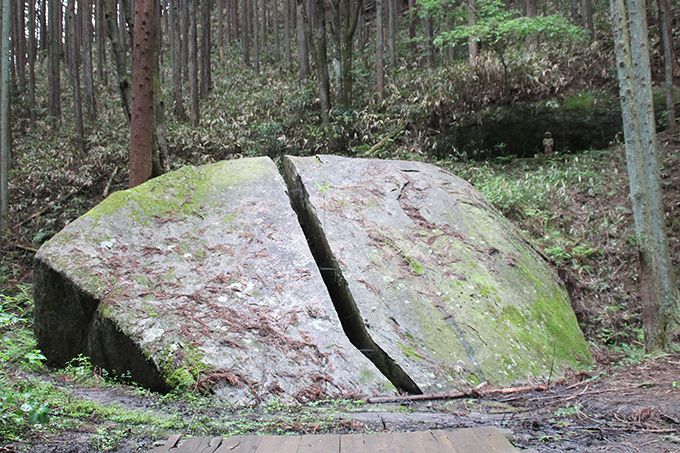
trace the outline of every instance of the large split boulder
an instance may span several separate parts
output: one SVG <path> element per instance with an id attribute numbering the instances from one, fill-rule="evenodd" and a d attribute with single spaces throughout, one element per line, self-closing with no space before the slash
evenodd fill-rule
<path id="1" fill-rule="evenodd" d="M 399 389 L 414 392 L 436 392 L 487 382 L 506 385 L 532 377 L 558 376 L 568 367 L 581 367 L 592 360 L 563 285 L 542 257 L 469 183 L 433 165 L 415 162 L 356 159 L 322 155 L 315 157 L 285 157 L 284 174 L 295 206 L 323 276 L 347 330 L 355 333 L 354 341 L 373 353 L 373 361 Z"/>
<path id="2" fill-rule="evenodd" d="M 269 158 L 243 159 L 177 170 L 130 190 L 115 193 L 52 238 L 37 252 L 34 277 L 35 325 L 39 346 L 52 364 L 63 364 L 79 354 L 90 356 L 93 363 L 115 373 L 127 373 L 143 386 L 162 391 L 187 385 L 211 391 L 233 403 L 248 404 L 270 400 L 293 401 L 364 396 L 398 390 L 413 393 L 444 391 L 481 383 L 508 384 L 534 377 L 558 376 L 567 368 L 590 364 L 591 358 L 562 284 L 538 252 L 468 183 L 434 166 L 421 163 L 321 156 L 283 158 L 283 179 Z"/>
<path id="3" fill-rule="evenodd" d="M 90 355 L 93 363 L 119 373 L 127 372 L 142 385 L 162 391 L 189 385 L 212 391 L 235 403 L 250 403 L 276 398 L 285 401 L 348 397 L 381 393 L 393 388 L 373 364 L 352 345 L 346 337 L 286 193 L 286 187 L 273 162 L 267 158 L 252 158 L 181 169 L 132 189 L 115 193 L 82 217 L 73 222 L 43 246 L 36 256 L 34 287 L 36 307 L 35 329 L 40 347 L 52 364 L 63 364 L 78 354 Z"/>

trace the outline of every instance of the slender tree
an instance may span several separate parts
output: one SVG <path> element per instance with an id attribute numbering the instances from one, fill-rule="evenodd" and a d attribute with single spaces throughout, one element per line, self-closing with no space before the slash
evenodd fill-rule
<path id="1" fill-rule="evenodd" d="M 76 0 L 68 0 L 67 8 L 67 12 L 69 33 L 67 43 L 71 60 L 69 63 L 69 77 L 71 84 L 71 88 L 73 95 L 73 103 L 74 107 L 73 111 L 74 119 L 73 117 L 76 133 L 76 147 L 84 154 L 86 149 L 82 109 L 81 84 L 80 81 L 80 58 L 78 50 L 78 37 L 77 30 L 78 18 L 76 15 Z"/>
<path id="2" fill-rule="evenodd" d="M 291 44 L 291 9 L 290 5 L 292 0 L 283 0 L 283 12 L 284 16 L 283 20 L 284 24 L 283 36 L 284 58 L 284 67 L 290 69 L 292 65 Z"/>
<path id="3" fill-rule="evenodd" d="M 396 0 L 386 0 L 388 7 L 388 30 L 389 52 L 389 64 L 393 66 L 396 65 L 397 59 L 397 46 L 396 35 L 397 13 L 397 5 Z"/>
<path id="4" fill-rule="evenodd" d="M 92 0 L 79 0 L 79 14 L 81 18 L 82 42 L 82 47 L 81 51 L 83 60 L 84 99 L 89 120 L 93 123 L 96 121 L 97 114 L 95 101 L 94 86 L 94 73 L 92 57 L 92 37 L 93 33 L 92 26 Z"/>
<path id="5" fill-rule="evenodd" d="M 376 19 L 375 23 L 376 33 L 376 52 L 375 56 L 376 74 L 376 87 L 378 95 L 381 100 L 384 98 L 384 38 L 383 15 L 384 10 L 383 0 L 376 0 L 375 4 L 376 6 Z"/>
<path id="6" fill-rule="evenodd" d="M 475 66 L 477 63 L 479 48 L 479 44 L 477 38 L 474 36 L 470 36 L 468 40 L 469 52 L 469 62 L 471 66 Z M 476 23 L 477 9 L 477 5 L 476 0 L 468 0 L 469 12 L 468 18 L 468 22 L 470 26 L 474 26 Z"/>
<path id="7" fill-rule="evenodd" d="M 36 19 L 37 7 L 35 1 L 28 1 L 28 8 L 29 23 L 28 30 L 29 34 L 28 51 L 28 68 L 29 72 L 28 91 L 28 99 L 29 115 L 31 122 L 35 121 L 36 111 L 36 79 L 35 68 L 37 49 L 37 40 L 36 36 L 38 31 L 36 27 L 37 24 Z"/>
<path id="8" fill-rule="evenodd" d="M 59 120 L 61 113 L 61 91 L 60 78 L 61 48 L 62 30 L 61 25 L 62 21 L 61 4 L 61 0 L 49 0 L 49 29 L 48 52 L 48 114 L 55 120 Z"/>
<path id="9" fill-rule="evenodd" d="M 658 153 L 653 106 L 645 0 L 610 0 L 623 122 L 627 165 L 640 264 L 640 279 L 642 306 L 642 320 L 646 349 L 651 350 L 669 350 L 672 336 L 677 328 L 680 317 L 680 303 L 665 228 L 665 219 L 658 164 Z"/>
<path id="10" fill-rule="evenodd" d="M 131 117 L 130 106 L 130 85 L 125 62 L 126 54 L 120 39 L 124 34 L 120 33 L 116 19 L 117 15 L 117 2 L 110 0 L 102 0 L 104 8 L 104 15 L 107 27 L 107 32 L 111 45 L 116 77 L 121 101 L 125 117 L 129 122 Z"/>
<path id="11" fill-rule="evenodd" d="M 666 102 L 666 107 L 668 128 L 672 133 L 675 129 L 675 118 L 676 114 L 673 96 L 673 44 L 671 24 L 671 10 L 669 0 L 657 0 L 659 28 L 661 36 L 661 41 L 663 50 L 664 72 L 664 87 Z"/>
<path id="12" fill-rule="evenodd" d="M 277 0 L 272 0 L 271 8 L 272 14 L 272 23 L 274 42 L 274 60 L 279 64 L 281 57 L 280 41 L 279 20 L 279 8 Z M 325 16 L 324 21 L 325 23 Z"/>
<path id="13" fill-rule="evenodd" d="M 9 177 L 10 154 L 9 89 L 9 73 L 10 61 L 9 42 L 10 28 L 11 6 L 10 0 L 2 0 L 2 14 L 1 47 L 0 54 L 1 58 L 0 67 L 0 239 L 4 238 L 9 228 L 9 189 L 8 185 Z"/>
<path id="14" fill-rule="evenodd" d="M 180 121 L 186 120 L 186 113 L 184 108 L 183 99 L 182 70 L 181 46 L 180 11 L 180 0 L 171 0 L 170 7 L 171 32 L 172 62 L 173 96 L 174 117 Z"/>
<path id="15" fill-rule="evenodd" d="M 589 32 L 591 39 L 591 41 L 595 39 L 595 33 L 593 15 L 593 0 L 582 0 L 583 20 L 583 25 Z"/>
<path id="16" fill-rule="evenodd" d="M 309 55 L 307 43 L 308 43 L 302 13 L 303 15 L 301 2 L 306 0 L 298 0 L 297 5 L 297 29 L 298 51 L 298 75 L 300 80 L 304 80 L 308 78 L 310 70 L 309 61 Z"/>
<path id="17" fill-rule="evenodd" d="M 189 88 L 191 101 L 190 106 L 191 122 L 194 127 L 198 126 L 200 121 L 199 89 L 198 70 L 198 14 L 197 1 L 190 1 L 189 27 L 188 52 L 189 56 L 188 61 L 188 68 Z"/>
<path id="18" fill-rule="evenodd" d="M 200 0 L 201 26 L 200 51 L 200 97 L 203 98 L 207 97 L 211 89 L 212 85 L 211 56 L 211 0 Z"/>
<path id="19" fill-rule="evenodd" d="M 129 186 L 133 187 L 145 182 L 152 176 L 152 157 L 153 151 L 156 147 L 156 124 L 154 108 L 155 104 L 154 95 L 154 69 L 156 32 L 155 5 L 154 0 L 135 0 L 134 23 L 134 40 L 132 68 L 132 108 L 129 177 Z"/>

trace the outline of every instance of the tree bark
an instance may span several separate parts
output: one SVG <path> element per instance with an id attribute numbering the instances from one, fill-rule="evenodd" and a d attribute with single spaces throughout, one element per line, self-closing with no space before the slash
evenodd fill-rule
<path id="1" fill-rule="evenodd" d="M 250 27 L 253 45 L 253 57 L 254 67 L 255 71 L 259 73 L 260 69 L 260 48 L 259 25 L 258 0 L 248 0 L 251 8 L 251 12 L 250 16 L 251 20 L 251 27 Z"/>
<path id="2" fill-rule="evenodd" d="M 198 18 L 197 1 L 190 0 L 190 6 L 191 10 L 189 16 L 189 35 L 188 52 L 189 56 L 188 63 L 189 63 L 188 72 L 191 103 L 190 105 L 191 121 L 192 126 L 197 127 L 200 122 L 199 89 L 198 70 L 198 29 L 197 24 Z"/>
<path id="3" fill-rule="evenodd" d="M 108 85 L 106 66 L 106 42 L 105 21 L 104 0 L 96 0 L 95 7 L 95 35 L 97 51 L 97 59 L 96 70 L 99 81 L 104 85 Z"/>
<path id="4" fill-rule="evenodd" d="M 640 263 L 640 279 L 642 310 L 642 323 L 647 351 L 669 350 L 672 336 L 677 332 L 680 315 L 680 303 L 665 228 L 665 219 L 658 164 L 658 155 L 652 93 L 645 0 L 610 0 L 624 130 L 625 146 L 630 190 Z"/>
<path id="5" fill-rule="evenodd" d="M 304 80 L 308 78 L 310 70 L 309 63 L 307 42 L 305 28 L 302 15 L 302 7 L 298 2 L 297 7 L 297 30 L 298 52 L 298 75 L 300 80 Z"/>
<path id="6" fill-rule="evenodd" d="M 224 14 L 225 0 L 217 0 L 216 3 L 217 8 L 218 26 L 218 38 L 217 42 L 220 62 L 224 62 L 225 53 L 224 52 L 225 41 L 224 38 L 225 33 L 224 18 Z"/>
<path id="7" fill-rule="evenodd" d="M 479 45 L 478 41 L 475 36 L 470 36 L 468 41 L 469 51 L 469 62 L 471 66 L 475 66 L 477 62 L 479 50 Z M 476 0 L 469 0 L 469 10 L 468 23 L 472 26 L 476 24 L 477 8 Z"/>
<path id="8" fill-rule="evenodd" d="M 671 24 L 671 10 L 669 0 L 657 0 L 659 22 L 659 26 L 663 51 L 664 87 L 666 102 L 666 106 L 668 130 L 671 132 L 675 131 L 676 122 L 675 118 L 676 114 L 673 96 L 673 44 Z"/>
<path id="9" fill-rule="evenodd" d="M 35 120 L 36 106 L 36 86 L 35 67 L 37 48 L 37 41 L 36 37 L 38 31 L 36 27 L 36 12 L 37 14 L 36 3 L 33 1 L 29 1 L 28 4 L 29 8 L 28 12 L 29 18 L 29 24 L 28 29 L 29 33 L 28 52 L 28 64 L 29 76 L 28 86 L 29 94 L 28 99 L 29 117 L 32 124 Z"/>
<path id="10" fill-rule="evenodd" d="M 188 82 L 189 74 L 189 54 L 188 49 L 190 34 L 190 0 L 180 0 L 180 26 L 181 32 L 180 49 L 183 81 Z"/>
<path id="11" fill-rule="evenodd" d="M 388 7 L 388 26 L 389 48 L 389 64 L 392 66 L 396 65 L 397 59 L 396 38 L 396 34 L 397 10 L 396 0 L 386 0 Z"/>
<path id="12" fill-rule="evenodd" d="M 152 176 L 152 157 L 153 151 L 156 147 L 156 125 L 154 91 L 154 69 L 156 33 L 156 26 L 154 0 L 135 0 L 134 25 L 135 35 L 134 40 L 132 70 L 132 83 L 133 87 L 130 152 L 129 173 L 129 187 L 134 187 L 145 182 Z"/>
<path id="13" fill-rule="evenodd" d="M 81 19 L 80 23 L 82 28 L 82 45 L 83 65 L 84 99 L 90 122 L 94 123 L 97 116 L 94 89 L 92 50 L 92 0 L 80 0 L 79 4 L 79 8 Z"/>
<path id="14" fill-rule="evenodd" d="M 67 9 L 68 7 L 68 22 L 70 30 L 68 41 L 68 45 L 70 49 L 71 60 L 69 63 L 69 76 L 73 93 L 74 111 L 74 123 L 76 134 L 76 147 L 83 155 L 86 150 L 82 110 L 81 88 L 80 81 L 80 61 L 78 49 L 77 29 L 78 19 L 75 12 L 75 4 L 76 0 L 68 0 Z"/>
<path id="15" fill-rule="evenodd" d="M 118 28 L 116 3 L 111 0 L 103 0 L 104 12 L 107 28 L 107 32 L 111 45 L 117 82 L 119 90 L 121 102 L 125 117 L 129 123 L 131 117 L 130 106 L 130 87 L 125 62 L 125 52 L 120 40 L 121 34 Z"/>
<path id="16" fill-rule="evenodd" d="M 172 65 L 173 91 L 174 109 L 174 116 L 179 121 L 184 121 L 186 118 L 183 101 L 182 72 L 181 44 L 180 13 L 180 0 L 171 0 L 170 11 L 171 29 Z"/>
<path id="17" fill-rule="evenodd" d="M 212 87 L 211 62 L 211 0 L 200 0 L 201 12 L 201 31 L 200 54 L 200 98 L 203 99 L 207 97 Z"/>
<path id="18" fill-rule="evenodd" d="M 591 41 L 595 40 L 595 35 L 593 15 L 593 5 L 592 0 L 582 0 L 583 17 L 583 21 L 584 21 L 583 25 L 589 32 Z"/>
<path id="19" fill-rule="evenodd" d="M 284 67 L 290 69 L 292 65 L 291 46 L 291 21 L 290 0 L 283 0 L 284 28 L 283 44 L 284 50 Z"/>
<path id="20" fill-rule="evenodd" d="M 61 39 L 62 35 L 61 24 L 61 0 L 49 0 L 49 29 L 48 52 L 48 114 L 53 120 L 58 121 L 61 116 L 61 94 L 60 73 L 61 51 Z"/>
<path id="21" fill-rule="evenodd" d="M 279 17 L 278 4 L 277 0 L 272 0 L 271 8 L 272 14 L 272 24 L 274 40 L 274 59 L 277 63 L 280 62 L 281 56 L 280 42 L 279 23 Z"/>
<path id="22" fill-rule="evenodd" d="M 376 6 L 376 55 L 375 59 L 376 69 L 376 88 L 380 100 L 384 99 L 384 48 L 383 35 L 383 0 L 376 0 L 375 4 Z"/>
<path id="23" fill-rule="evenodd" d="M 240 15 L 241 23 L 240 29 L 241 33 L 240 39 L 242 55 L 242 66 L 246 67 L 250 67 L 250 52 L 249 23 L 250 19 L 249 18 L 250 14 L 249 3 L 250 0 L 241 0 L 241 11 Z"/>
<path id="24" fill-rule="evenodd" d="M 427 60 L 429 65 L 434 65 L 436 57 L 435 53 L 434 38 L 434 25 L 432 13 L 428 11 L 426 21 L 426 38 L 427 56 Z"/>
<path id="25" fill-rule="evenodd" d="M 9 44 L 11 8 L 11 4 L 10 0 L 2 0 L 2 13 L 1 46 L 0 55 L 1 59 L 0 66 L 0 242 L 3 242 L 4 238 L 9 231 L 9 188 L 8 184 L 9 178 L 10 156 L 10 124 L 9 117 L 10 113 L 9 104 L 9 73 L 10 59 Z"/>

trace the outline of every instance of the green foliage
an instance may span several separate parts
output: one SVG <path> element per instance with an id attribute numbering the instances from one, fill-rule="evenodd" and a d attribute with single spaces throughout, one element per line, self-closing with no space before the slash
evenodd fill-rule
<path id="1" fill-rule="evenodd" d="M 563 16 L 559 15 L 528 17 L 522 16 L 518 17 L 518 11 L 508 10 L 502 0 L 479 0 L 475 24 L 459 26 L 450 31 L 441 33 L 434 42 L 439 45 L 446 45 L 471 38 L 481 40 L 497 52 L 502 53 L 510 46 L 523 44 L 528 37 L 540 37 L 550 41 L 575 40 L 583 38 L 585 30 L 573 24 Z"/>

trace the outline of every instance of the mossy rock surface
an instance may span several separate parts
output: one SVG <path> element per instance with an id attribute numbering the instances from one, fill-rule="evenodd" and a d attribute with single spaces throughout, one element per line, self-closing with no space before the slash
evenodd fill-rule
<path id="1" fill-rule="evenodd" d="M 499 212 L 495 211 L 470 184 L 435 166 L 416 162 L 355 159 L 323 155 L 315 157 L 286 157 L 287 179 L 294 190 L 304 193 L 305 202 L 300 207 L 323 239 L 316 246 L 327 247 L 333 263 L 321 272 L 333 273 L 332 281 L 338 281 L 346 287 L 337 289 L 347 303 L 354 305 L 371 339 L 425 392 L 435 392 L 467 387 L 484 381 L 498 385 L 511 384 L 533 377 L 558 377 L 568 368 L 581 368 L 592 363 L 591 355 L 570 304 L 567 292 L 549 265 Z"/>
<path id="2" fill-rule="evenodd" d="M 42 246 L 36 257 L 34 291 L 36 306 L 36 331 L 40 347 L 53 364 L 62 364 L 81 353 L 92 357 L 93 363 L 119 373 L 129 372 L 136 381 L 158 390 L 192 386 L 212 391 L 234 403 L 247 404 L 269 400 L 302 401 L 386 393 L 389 381 L 347 340 L 286 193 L 286 187 L 273 162 L 266 157 L 221 162 L 199 167 L 185 167 L 130 190 L 115 193 Z"/>

